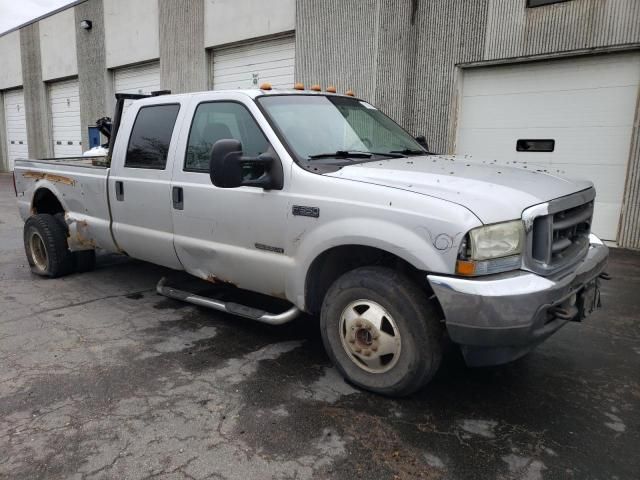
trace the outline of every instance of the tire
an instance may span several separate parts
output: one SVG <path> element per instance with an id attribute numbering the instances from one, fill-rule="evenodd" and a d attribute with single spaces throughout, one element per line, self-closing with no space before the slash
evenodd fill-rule
<path id="1" fill-rule="evenodd" d="M 82 273 L 92 271 L 95 267 L 96 261 L 95 250 L 83 250 L 81 251 L 70 252 L 73 258 L 73 272 Z M 63 213 L 58 213 L 53 216 L 60 224 L 64 230 L 67 237 L 68 235 L 68 227 Z"/>
<path id="2" fill-rule="evenodd" d="M 334 365 L 347 380 L 360 388 L 388 396 L 406 396 L 421 388 L 431 380 L 440 366 L 442 355 L 443 328 L 441 323 L 442 315 L 435 297 L 431 299 L 406 275 L 386 267 L 370 266 L 356 269 L 348 272 L 335 281 L 325 296 L 320 316 L 321 332 L 325 348 Z"/>
<path id="3" fill-rule="evenodd" d="M 37 214 L 27 219 L 24 228 L 23 237 L 26 255 L 32 272 L 38 275 L 54 278 L 66 275 L 73 272 L 74 267 L 72 253 L 68 250 L 66 230 L 54 216 L 47 214 Z"/>

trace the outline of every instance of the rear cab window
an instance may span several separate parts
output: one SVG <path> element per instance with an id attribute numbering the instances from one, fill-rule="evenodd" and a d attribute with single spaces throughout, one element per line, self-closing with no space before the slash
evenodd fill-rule
<path id="1" fill-rule="evenodd" d="M 125 161 L 124 168 L 137 168 L 165 170 L 169 148 L 180 106 L 179 104 L 161 104 L 141 107 L 137 114 L 130 136 Z"/>

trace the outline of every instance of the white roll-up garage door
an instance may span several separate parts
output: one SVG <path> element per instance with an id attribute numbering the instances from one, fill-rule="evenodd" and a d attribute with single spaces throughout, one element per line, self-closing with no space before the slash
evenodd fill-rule
<path id="1" fill-rule="evenodd" d="M 455 152 L 482 158 L 495 159 L 500 162 L 533 168 L 537 165 L 551 173 L 571 178 L 592 180 L 597 191 L 593 228 L 594 233 L 608 240 L 616 240 L 640 81 L 640 52 L 587 56 L 567 59 L 501 66 L 473 68 L 464 71 Z M 553 151 L 517 151 L 517 140 L 554 140 Z"/>
<path id="2" fill-rule="evenodd" d="M 79 156 L 82 154 L 81 135 L 80 105 L 79 94 L 79 84 L 77 79 L 52 83 L 49 86 L 49 97 L 54 158 Z"/>
<path id="3" fill-rule="evenodd" d="M 13 170 L 15 160 L 19 158 L 28 158 L 27 134 L 24 101 L 24 94 L 22 89 L 17 90 L 7 91 L 4 94 L 4 107 L 6 134 L 8 161 L 8 166 L 9 170 Z"/>
<path id="4" fill-rule="evenodd" d="M 114 85 L 116 93 L 149 94 L 154 91 L 160 90 L 160 66 L 159 62 L 146 63 L 146 64 L 123 68 L 114 70 Z M 130 105 L 131 101 L 125 102 L 125 109 Z"/>
<path id="5" fill-rule="evenodd" d="M 214 50 L 212 57 L 212 67 L 213 89 L 258 88 L 261 83 L 268 82 L 272 84 L 273 88 L 292 88 L 294 83 L 295 42 L 293 36 L 261 41 L 243 45 Z"/>

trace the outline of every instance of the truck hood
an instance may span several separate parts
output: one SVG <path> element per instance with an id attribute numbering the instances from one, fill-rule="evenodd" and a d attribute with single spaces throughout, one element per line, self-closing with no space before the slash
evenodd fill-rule
<path id="1" fill-rule="evenodd" d="M 442 199 L 464 206 L 474 213 L 483 223 L 488 224 L 520 218 L 523 210 L 531 206 L 574 193 L 592 186 L 590 181 L 574 181 L 549 174 L 532 166 L 528 169 L 498 165 L 492 160 L 484 161 L 474 158 L 473 162 L 464 157 L 428 155 L 415 157 L 386 159 L 350 165 L 326 175 L 405 190 Z"/>

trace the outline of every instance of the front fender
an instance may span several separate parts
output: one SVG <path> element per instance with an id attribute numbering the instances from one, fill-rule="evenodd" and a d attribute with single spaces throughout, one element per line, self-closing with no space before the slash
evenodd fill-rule
<path id="1" fill-rule="evenodd" d="M 410 228 L 388 220 L 365 218 L 343 218 L 319 225 L 300 239 L 295 258 L 295 267 L 287 283 L 287 297 L 296 300 L 296 305 L 304 310 L 305 304 L 305 286 L 307 274 L 314 260 L 325 251 L 338 246 L 357 245 L 377 248 L 395 255 L 420 270 L 432 272 L 449 272 L 455 262 L 458 247 L 464 231 L 432 232 L 425 226 Z"/>

